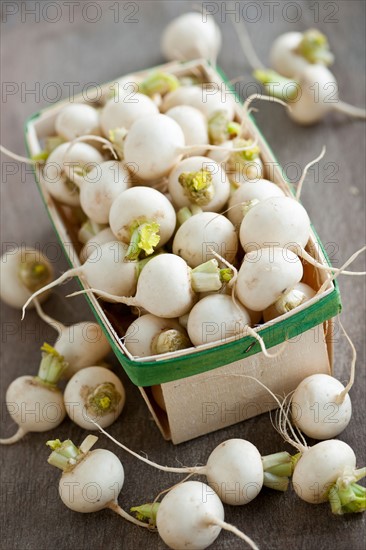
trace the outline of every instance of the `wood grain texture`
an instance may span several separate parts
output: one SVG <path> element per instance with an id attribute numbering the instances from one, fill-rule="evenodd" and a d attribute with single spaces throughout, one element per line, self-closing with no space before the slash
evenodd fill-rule
<path id="1" fill-rule="evenodd" d="M 21 21 L 22 3 L 29 8 L 40 2 L 2 2 L 1 70 L 2 88 L 1 119 L 1 143 L 18 153 L 24 154 L 22 129 L 25 118 L 52 102 L 57 90 L 66 98 L 72 82 L 77 93 L 88 83 L 106 81 L 128 72 L 156 65 L 162 61 L 159 51 L 159 36 L 168 20 L 192 6 L 187 2 L 137 2 L 136 23 L 122 21 L 132 13 L 128 3 L 120 2 L 120 22 L 114 22 L 116 2 L 100 1 L 99 22 L 89 22 L 97 15 L 91 8 L 85 13 L 86 2 L 75 2 L 74 22 L 70 22 L 68 8 L 60 1 L 62 19 L 54 23 L 55 11 L 41 12 L 38 23 L 29 12 Z M 337 115 L 330 116 L 319 126 L 305 129 L 295 126 L 286 116 L 280 106 L 261 104 L 256 119 L 280 162 L 287 167 L 288 176 L 296 182 L 299 169 L 318 154 L 323 144 L 327 145 L 327 154 L 317 171 L 311 171 L 304 189 L 303 201 L 315 226 L 337 266 L 365 241 L 365 125 Z M 74 513 L 65 508 L 57 496 L 58 471 L 48 465 L 44 434 L 34 434 L 12 448 L 1 448 L 2 520 L 2 547 L 8 550 L 44 550 L 56 542 L 63 550 L 95 548 L 131 550 L 142 547 L 162 550 L 166 546 L 154 535 L 140 530 L 107 511 L 88 516 Z M 339 550 L 364 548 L 365 516 L 341 518 L 331 516 L 327 505 L 312 506 L 300 501 L 292 491 L 282 495 L 266 490 L 245 508 L 226 507 L 226 519 L 244 530 L 264 549 L 277 550 L 290 546 L 299 550 L 317 548 Z M 316 26 L 328 34 L 336 59 L 334 68 L 343 100 L 361 106 L 364 99 L 365 3 L 358 0 L 330 2 L 295 2 L 300 18 L 295 24 L 285 20 L 295 16 L 283 11 L 286 1 L 274 8 L 275 19 L 271 23 L 266 6 L 259 2 L 262 12 L 258 22 L 247 25 L 262 59 L 267 62 L 270 43 L 281 32 Z M 176 447 L 163 440 L 148 412 L 137 388 L 131 385 L 115 363 L 127 390 L 127 402 L 120 420 L 110 428 L 111 433 L 135 450 L 146 451 L 153 460 L 171 465 L 204 463 L 210 451 L 220 442 L 231 437 L 249 438 L 264 455 L 284 448 L 279 435 L 274 431 L 267 414 Z M 53 261 L 58 273 L 67 268 L 29 170 L 2 157 L 1 222 L 3 251 L 10 242 L 39 246 Z M 30 311 L 22 324 L 18 312 L 1 305 L 1 403 L 4 403 L 6 387 L 16 376 L 37 371 L 39 347 L 45 340 L 52 342 L 56 335 Z M 365 464 L 365 329 L 365 285 L 362 280 L 344 277 L 340 282 L 344 306 L 343 321 L 355 343 L 359 356 L 356 384 L 351 393 L 354 409 L 352 422 L 340 438 L 354 447 L 360 467 Z M 178 481 L 173 474 L 156 473 L 101 438 L 99 444 L 118 453 L 125 467 L 126 481 L 119 501 L 126 508 L 153 499 L 159 492 Z M 250 71 L 228 21 L 222 23 L 223 48 L 218 61 L 231 79 L 244 74 L 245 82 L 251 81 Z M 47 302 L 47 311 L 67 324 L 92 317 L 83 298 L 65 300 L 64 295 L 76 285 L 69 283 L 67 287 L 60 287 Z M 335 372 L 341 381 L 347 380 L 351 352 L 338 331 L 335 335 Z M 80 441 L 85 433 L 66 420 L 52 436 Z M 226 550 L 244 547 L 231 534 L 223 533 L 212 548 Z M 1 433 L 3 437 L 13 433 L 14 427 L 2 405 Z M 5 5 L 19 7 L 18 13 L 5 19 Z M 364 258 L 360 258 L 353 267 L 360 270 L 365 268 Z M 314 5 L 319 5 L 320 22 L 314 21 Z M 39 97 L 26 93 L 39 87 Z M 329 21 L 332 5 L 336 22 Z M 242 83 L 239 88 L 246 94 L 249 89 Z M 4 94 L 4 83 L 9 84 L 8 95 Z M 253 12 L 248 12 L 246 17 L 253 20 Z M 216 13 L 218 23 L 223 14 Z M 241 8 L 249 3 L 240 1 Z"/>

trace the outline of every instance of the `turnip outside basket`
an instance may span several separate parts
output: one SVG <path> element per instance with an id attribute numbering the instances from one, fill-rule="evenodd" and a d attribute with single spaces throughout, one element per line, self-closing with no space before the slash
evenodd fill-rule
<path id="1" fill-rule="evenodd" d="M 123 344 L 123 331 L 116 320 L 116 312 L 91 295 L 86 296 L 92 311 L 108 338 L 114 352 L 131 381 L 139 387 L 153 415 L 164 435 L 177 443 L 239 421 L 274 407 L 275 403 L 254 382 L 239 376 L 246 373 L 259 379 L 274 391 L 281 393 L 292 391 L 303 378 L 315 372 L 329 372 L 332 363 L 331 334 L 332 319 L 341 311 L 341 304 L 338 285 L 330 281 L 324 292 L 279 319 L 260 326 L 258 330 L 268 349 L 281 345 L 287 339 L 289 344 L 281 356 L 274 360 L 264 359 L 257 341 L 249 336 L 218 345 L 206 345 L 199 349 L 192 348 L 149 358 L 137 359 L 131 356 Z M 79 267 L 77 233 L 71 210 L 58 204 L 48 195 L 39 172 L 36 168 L 35 175 L 38 187 L 51 221 L 71 267 Z M 241 120 L 241 103 L 231 90 L 222 72 L 203 60 L 181 63 L 170 63 L 157 68 L 181 76 L 189 74 L 202 75 L 204 81 L 210 83 L 210 93 L 224 93 L 225 101 L 231 101 L 235 108 L 237 120 Z M 54 123 L 56 115 L 70 100 L 66 100 L 33 115 L 25 124 L 25 140 L 29 155 L 37 155 L 42 149 L 42 139 L 54 134 Z M 292 190 L 271 150 L 252 119 L 248 123 L 248 131 L 257 138 L 263 162 L 272 167 L 271 178 L 288 195 L 292 195 Z M 322 264 L 330 265 L 324 249 L 313 229 L 307 250 Z M 315 288 L 327 279 L 327 275 L 307 264 L 304 268 L 305 275 L 304 280 Z M 166 413 L 156 404 L 148 387 L 160 384 L 165 403 Z M 111 88 L 111 82 L 100 87 L 104 93 Z M 73 102 L 85 102 L 82 96 L 73 97 Z M 153 69 L 134 74 L 145 76 Z"/>

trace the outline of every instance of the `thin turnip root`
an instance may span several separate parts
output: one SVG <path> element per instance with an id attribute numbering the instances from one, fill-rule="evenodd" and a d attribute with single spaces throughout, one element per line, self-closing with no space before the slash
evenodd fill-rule
<path id="1" fill-rule="evenodd" d="M 50 430 L 56 427 L 62 422 L 66 415 L 62 392 L 57 388 L 57 383 L 68 365 L 60 354 L 48 344 L 44 344 L 41 349 L 42 353 L 42 358 L 37 376 L 21 376 L 12 382 L 6 392 L 6 403 L 9 414 L 18 426 L 18 430 L 12 437 L 5 439 L 0 439 L 0 444 L 14 444 L 30 432 L 42 432 Z"/>
<path id="2" fill-rule="evenodd" d="M 169 193 L 176 208 L 188 207 L 193 204 L 200 206 L 204 211 L 217 212 L 221 210 L 225 205 L 229 197 L 230 191 L 230 182 L 224 170 L 218 163 L 205 157 L 197 156 L 193 156 L 179 162 L 169 175 L 168 186 Z"/>
<path id="3" fill-rule="evenodd" d="M 276 247 L 269 247 L 247 253 L 238 274 L 235 288 L 237 296 L 241 303 L 246 307 L 254 311 L 263 311 L 275 302 L 284 293 L 295 285 L 300 282 L 303 276 L 303 267 L 299 257 L 290 250 Z"/>
<path id="4" fill-rule="evenodd" d="M 265 323 L 292 310 L 308 300 L 314 297 L 316 294 L 315 290 L 305 283 L 299 283 L 286 293 L 281 295 L 278 300 L 263 312 L 263 317 Z"/>
<path id="5" fill-rule="evenodd" d="M 83 177 L 78 178 L 75 180 L 80 190 L 80 204 L 83 210 L 89 219 L 99 224 L 108 224 L 110 209 L 113 202 L 120 194 L 132 185 L 132 175 L 124 165 L 120 162 L 112 160 L 104 162 L 96 166 Z"/>
<path id="6" fill-rule="evenodd" d="M 114 438 L 95 421 L 93 421 L 100 431 L 118 446 L 143 462 L 159 470 L 167 472 L 206 476 L 210 486 L 218 495 L 222 502 L 232 505 L 244 505 L 254 499 L 259 493 L 263 486 L 282 491 L 287 491 L 289 479 L 292 473 L 293 463 L 291 456 L 286 452 L 276 453 L 262 457 L 256 447 L 248 441 L 241 439 L 233 439 L 227 440 L 218 445 L 211 453 L 205 466 L 185 467 L 178 468 L 160 465 L 134 452 Z"/>
<path id="7" fill-rule="evenodd" d="M 89 134 L 94 134 L 99 135 L 100 131 L 99 126 L 99 112 L 93 107 L 86 104 L 70 104 L 62 109 L 55 119 L 55 127 L 56 133 L 67 141 L 71 141 L 78 137 Z"/>
<path id="8" fill-rule="evenodd" d="M 193 268 L 213 258 L 212 249 L 229 262 L 234 261 L 238 247 L 238 241 L 234 226 L 227 218 L 222 215 L 210 212 L 204 212 L 193 215 L 192 216 L 188 208 L 184 208 L 184 213 L 187 217 L 186 221 L 180 226 L 175 235 L 172 249 L 174 254 L 178 255 L 185 259 L 189 266 Z"/>
<path id="9" fill-rule="evenodd" d="M 136 295 L 131 297 L 110 294 L 96 288 L 74 293 L 70 297 L 83 293 L 95 293 L 107 300 L 118 303 L 123 303 L 130 306 L 140 306 L 150 313 L 159 317 L 170 318 L 177 318 L 189 312 L 197 299 L 196 293 L 221 289 L 223 282 L 232 279 L 228 269 L 220 269 L 216 260 L 210 260 L 192 270 L 183 259 L 176 255 L 166 253 L 154 257 L 144 266 L 138 279 Z M 164 300 L 160 299 L 164 295 Z"/>
<path id="10" fill-rule="evenodd" d="M 275 394 L 259 380 L 249 375 L 235 374 L 231 376 L 243 377 L 253 380 L 269 393 L 277 403 L 280 409 L 276 424 L 276 428 L 285 441 L 298 450 L 298 454 L 292 457 L 293 467 L 292 483 L 296 494 L 303 500 L 309 503 L 316 504 L 329 501 L 333 513 L 339 515 L 346 513 L 362 512 L 366 510 L 366 488 L 359 485 L 356 482 L 366 476 L 366 468 L 356 469 L 356 459 L 355 454 L 351 447 L 342 441 L 332 439 L 318 443 L 309 448 L 300 432 L 296 433 L 288 418 L 288 406 L 285 399 L 282 403 Z"/>
<path id="11" fill-rule="evenodd" d="M 183 349 L 191 345 L 186 332 L 175 319 L 166 319 L 150 314 L 146 314 L 141 316 L 130 325 L 126 331 L 123 342 L 127 349 L 133 356 L 140 357 L 144 357 Z"/>
<path id="12" fill-rule="evenodd" d="M 93 147 L 86 143 L 75 143 L 72 148 L 69 141 L 58 146 L 48 157 L 40 176 L 49 194 L 59 202 L 71 206 L 79 206 L 80 202 L 78 190 L 74 180 L 79 171 L 88 168 L 90 169 L 103 162 L 103 158 L 99 152 Z"/>
<path id="13" fill-rule="evenodd" d="M 281 197 L 286 196 L 279 186 L 268 180 L 264 179 L 260 179 L 255 181 L 246 183 L 240 186 L 231 196 L 229 202 L 227 216 L 238 231 L 245 212 L 251 203 L 248 204 L 248 201 L 261 201 L 273 197 Z"/>
<path id="14" fill-rule="evenodd" d="M 117 96 L 108 100 L 101 112 L 100 117 L 100 123 L 103 133 L 106 138 L 110 138 L 110 132 L 119 128 L 123 128 L 129 130 L 135 121 L 146 116 L 160 112 L 154 102 L 146 95 L 135 92 L 131 94 L 131 89 L 124 90 L 121 94 L 121 86 L 119 86 L 119 92 Z"/>
<path id="15" fill-rule="evenodd" d="M 125 391 L 121 381 L 116 375 L 106 368 L 97 366 L 91 366 L 82 369 L 73 376 L 69 381 L 64 392 L 64 400 L 66 411 L 71 420 L 79 426 L 87 430 L 97 430 L 96 426 L 91 422 L 90 418 L 98 421 L 98 423 L 104 427 L 110 426 L 120 415 L 124 406 L 125 400 Z"/>
<path id="16" fill-rule="evenodd" d="M 174 232 L 176 224 L 176 216 L 175 211 L 171 203 L 167 197 L 155 189 L 149 187 L 139 186 L 127 190 L 120 194 L 114 201 L 110 209 L 109 221 L 111 229 L 116 237 L 123 242 L 129 245 L 128 251 L 125 259 L 136 260 L 139 256 L 142 251 L 147 255 L 151 255 L 157 245 L 162 246 L 170 239 Z"/>
<path id="17" fill-rule="evenodd" d="M 82 249 L 79 256 L 80 262 L 84 263 L 87 259 L 95 250 L 100 249 L 101 246 L 112 241 L 115 241 L 115 236 L 109 227 L 107 227 L 89 238 Z"/>
<path id="18" fill-rule="evenodd" d="M 33 300 L 46 291 L 58 285 L 71 278 L 76 276 L 89 285 L 97 287 L 108 293 L 130 296 L 135 292 L 136 285 L 139 269 L 139 263 L 131 261 L 126 263 L 125 258 L 127 252 L 128 246 L 118 241 L 114 241 L 103 245 L 92 253 L 81 267 L 71 269 L 61 275 L 58 279 L 36 291 L 26 302 L 23 306 L 23 319 L 27 307 Z"/>
<path id="19" fill-rule="evenodd" d="M 212 17 L 202 13 L 192 12 L 188 12 L 178 17 L 171 21 L 164 31 L 161 40 L 161 49 L 164 56 L 168 61 L 173 61 L 177 60 L 182 61 L 204 58 L 210 60 L 214 65 L 221 46 L 221 33 L 219 28 Z"/>
<path id="20" fill-rule="evenodd" d="M 310 64 L 318 64 L 327 66 L 333 64 L 334 58 L 329 49 L 329 44 L 326 36 L 317 29 L 310 29 L 302 33 L 300 32 L 291 32 L 285 33 L 276 38 L 271 47 L 270 54 L 270 59 L 272 67 L 280 74 L 286 77 L 291 78 L 300 73 Z"/>
<path id="21" fill-rule="evenodd" d="M 3 302 L 12 307 L 21 309 L 26 300 L 37 290 L 52 281 L 54 274 L 53 268 L 47 258 L 38 250 L 28 247 L 23 246 L 4 253 L 0 259 L 0 297 Z M 46 299 L 47 294 L 44 294 L 40 300 Z"/>
<path id="22" fill-rule="evenodd" d="M 164 113 L 174 107 L 181 105 L 188 105 L 201 111 L 206 116 L 207 120 L 218 111 L 224 111 L 229 121 L 233 121 L 235 113 L 232 98 L 227 99 L 226 95 L 222 95 L 221 91 L 217 86 L 214 90 L 211 83 L 203 84 L 201 85 L 183 86 L 174 91 L 169 93 L 164 96 L 163 102 L 160 110 Z"/>
<path id="23" fill-rule="evenodd" d="M 111 349 L 107 339 L 98 323 L 88 321 L 66 326 L 51 317 L 45 313 L 36 301 L 36 307 L 39 317 L 58 332 L 58 337 L 54 345 L 55 350 L 62 356 L 68 364 L 68 368 L 64 374 L 65 378 L 69 378 L 82 369 L 97 364 L 104 359 Z"/>
<path id="24" fill-rule="evenodd" d="M 196 155 L 204 155 L 207 148 L 203 147 L 209 143 L 207 127 L 207 120 L 201 111 L 189 105 L 179 105 L 168 110 L 165 114 L 173 119 L 178 123 L 182 130 L 184 135 L 186 146 L 203 145 L 201 150 L 197 148 Z"/>
<path id="25" fill-rule="evenodd" d="M 118 504 L 117 499 L 124 483 L 124 472 L 123 465 L 115 454 L 105 449 L 90 450 L 98 438 L 89 434 L 79 447 L 76 447 L 71 440 L 61 441 L 57 439 L 48 441 L 47 445 L 53 450 L 47 462 L 63 471 L 59 484 L 59 495 L 64 504 L 71 510 L 83 513 L 95 512 L 108 508 L 115 512 L 125 519 L 139 526 L 146 527 L 146 525 L 128 514 Z"/>

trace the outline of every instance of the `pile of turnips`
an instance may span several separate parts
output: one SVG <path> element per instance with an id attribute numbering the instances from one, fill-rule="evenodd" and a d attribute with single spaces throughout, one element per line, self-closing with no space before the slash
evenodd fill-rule
<path id="1" fill-rule="evenodd" d="M 236 22 L 232 16 L 230 16 L 247 60 L 254 71 L 253 75 L 264 87 L 268 94 L 288 102 L 289 106 L 288 113 L 294 122 L 303 125 L 310 125 L 318 123 L 330 112 L 337 111 L 351 117 L 365 119 L 366 115 L 365 109 L 352 106 L 340 100 L 337 81 L 335 77 L 327 67 L 334 62 L 334 57 L 330 50 L 327 38 L 323 33 L 316 29 L 310 29 L 304 32 L 288 32 L 281 35 L 274 41 L 269 54 L 272 69 L 267 69 L 257 56 L 249 37 L 248 32 L 243 23 Z"/>
<path id="2" fill-rule="evenodd" d="M 357 470 L 355 452 L 345 443 L 334 439 L 350 423 L 352 407 L 349 395 L 355 376 L 356 351 L 346 332 L 353 354 L 348 385 L 322 373 L 304 379 L 290 396 L 280 399 L 271 393 L 279 407 L 276 429 L 298 452 L 294 457 L 283 451 L 263 457 L 255 446 L 242 438 L 223 441 L 210 453 L 205 466 L 177 467 L 162 466 L 128 449 L 104 431 L 120 416 L 125 403 L 125 390 L 118 376 L 100 364 L 111 348 L 99 325 L 88 321 L 66 326 L 46 314 L 39 303 L 55 285 L 77 276 L 87 288 L 80 292 L 95 293 L 102 301 L 126 304 L 136 318 L 124 333 L 123 344 L 129 355 L 136 359 L 180 353 L 186 349 L 211 347 L 250 335 L 258 341 L 264 354 L 272 358 L 256 329 L 296 310 L 308 301 L 316 301 L 328 282 L 342 274 L 364 275 L 345 270 L 355 255 L 339 269 L 321 264 L 307 252 L 311 236 L 310 218 L 299 200 L 306 172 L 314 161 L 305 168 L 295 196 L 269 179 L 258 141 L 246 125 L 251 97 L 246 102 L 240 116 L 233 100 L 207 92 L 201 75 L 193 72 L 180 77 L 157 68 L 145 76 L 127 75 L 111 86 L 100 105 L 73 103 L 59 110 L 54 122 L 54 134 L 43 141 L 44 150 L 28 161 L 37 167 L 42 185 L 56 204 L 77 219 L 79 264 L 54 280 L 52 265 L 40 251 L 25 247 L 7 252 L 1 259 L 1 299 L 13 307 L 24 309 L 33 304 L 40 317 L 59 333 L 53 347 L 45 342 L 37 376 L 21 376 L 9 386 L 6 396 L 7 409 L 19 430 L 0 444 L 15 443 L 28 433 L 55 429 L 67 416 L 84 430 L 99 430 L 138 459 L 162 471 L 206 477 L 205 481 L 182 481 L 169 490 L 161 501 L 130 508 L 136 517 L 125 512 L 116 501 L 124 483 L 124 469 L 117 455 L 103 449 L 91 450 L 97 439 L 89 434 L 78 448 L 72 441 L 48 440 L 52 452 L 48 462 L 62 470 L 58 491 L 66 507 L 86 514 L 108 508 L 140 527 L 155 529 L 170 548 L 204 549 L 214 542 L 222 529 L 229 530 L 255 550 L 259 547 L 246 535 L 225 521 L 223 504 L 244 505 L 256 498 L 263 486 L 286 492 L 290 477 L 298 497 L 313 504 L 329 501 L 335 515 L 366 510 L 366 489 L 356 483 L 366 475 L 365 467 Z M 237 32 L 245 50 L 251 52 L 255 74 L 270 95 L 288 103 L 290 117 L 302 124 L 314 124 L 332 109 L 365 119 L 365 111 L 339 101 L 336 80 L 327 67 L 334 61 L 325 36 L 312 29 L 303 33 L 288 33 L 276 39 L 270 55 L 274 71 L 267 71 L 256 57 L 246 33 Z M 221 32 L 211 16 L 189 12 L 173 21 L 163 33 L 161 47 L 167 59 L 184 60 L 205 57 L 215 64 L 221 45 Z M 326 282 L 314 289 L 304 282 L 304 262 L 328 273 Z M 166 410 L 160 385 L 151 389 L 158 406 Z M 82 489 L 90 485 L 99 487 L 97 493 L 86 498 Z M 309 448 L 303 434 L 322 441 Z M 77 481 L 77 488 L 70 499 L 69 484 Z M 35 416 L 23 414 L 26 409 L 38 411 Z M 314 82 L 318 83 L 318 96 L 314 96 Z"/>

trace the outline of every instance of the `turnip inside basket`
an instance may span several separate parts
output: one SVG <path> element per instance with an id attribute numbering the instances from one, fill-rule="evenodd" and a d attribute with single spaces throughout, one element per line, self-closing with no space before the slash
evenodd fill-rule
<path id="1" fill-rule="evenodd" d="M 287 345 L 281 355 L 273 359 L 266 358 L 261 352 L 259 343 L 250 336 L 229 339 L 224 344 L 216 342 L 193 348 L 142 358 L 133 357 L 122 341 L 126 329 L 133 319 L 128 308 L 98 300 L 92 295 L 87 296 L 91 309 L 105 332 L 117 357 L 130 378 L 139 388 L 164 437 L 178 443 L 224 427 L 264 412 L 276 406 L 274 401 L 255 381 L 241 376 L 246 374 L 258 379 L 275 393 L 284 395 L 292 391 L 305 376 L 317 373 L 330 373 L 332 362 L 331 334 L 332 330 L 332 318 L 339 313 L 341 306 L 338 288 L 330 279 L 325 291 L 271 322 L 259 325 L 256 329 L 273 353 L 287 340 Z M 50 196 L 38 171 L 36 171 L 36 180 L 50 218 L 71 267 L 80 267 L 79 255 L 81 246 L 77 239 L 78 223 L 73 209 L 61 205 Z M 240 102 L 230 90 L 224 78 L 205 61 L 199 60 L 193 62 L 168 64 L 157 68 L 179 77 L 200 75 L 201 80 L 209 84 L 211 93 L 221 94 L 234 110 L 236 120 L 240 123 L 242 112 Z M 30 156 L 40 154 L 45 138 L 55 135 L 55 117 L 69 101 L 64 101 L 33 116 L 26 124 L 25 137 Z M 246 130 L 251 137 L 257 139 L 263 165 L 271 167 L 271 173 L 267 177 L 280 187 L 286 195 L 291 196 L 292 192 L 272 152 L 252 120 L 248 119 Z M 317 290 L 327 280 L 328 274 L 305 263 L 303 281 Z M 308 252 L 321 264 L 328 265 L 326 255 L 315 233 L 312 231 L 307 247 Z M 105 97 L 112 86 L 109 82 L 101 88 Z M 144 77 L 152 71 L 135 72 L 134 78 Z M 82 96 L 74 98 L 74 102 L 85 102 Z"/>

